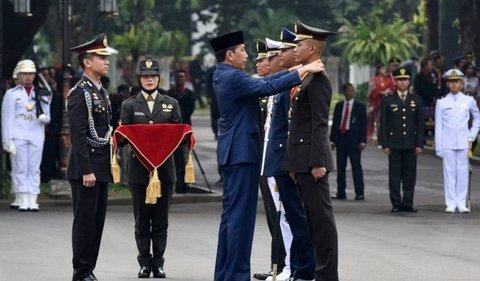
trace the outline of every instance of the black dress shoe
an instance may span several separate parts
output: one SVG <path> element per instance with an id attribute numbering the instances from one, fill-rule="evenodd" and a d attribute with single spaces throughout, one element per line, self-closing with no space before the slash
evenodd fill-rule
<path id="1" fill-rule="evenodd" d="M 358 200 L 356 201 L 361 200 L 365 200 L 364 195 L 357 195 L 356 197 L 355 195 L 355 200 Z"/>
<path id="2" fill-rule="evenodd" d="M 332 196 L 331 199 L 336 200 L 347 200 L 346 196 L 340 196 L 336 195 L 338 196 Z"/>
<path id="3" fill-rule="evenodd" d="M 138 273 L 138 278 L 149 278 L 150 276 L 151 271 L 151 267 L 149 266 L 142 266 L 139 272 Z"/>
<path id="4" fill-rule="evenodd" d="M 93 279 L 91 275 L 89 275 L 89 276 L 82 279 L 78 279 L 75 281 L 96 281 L 96 279 Z"/>
<path id="5" fill-rule="evenodd" d="M 402 208 L 404 212 L 408 212 L 415 213 L 419 211 L 415 208 L 413 207 L 412 207 L 404 207 Z"/>
<path id="6" fill-rule="evenodd" d="M 269 277 L 272 276 L 272 272 L 271 271 L 267 273 L 255 273 L 253 274 L 253 278 L 260 280 L 265 280 Z"/>
<path id="7" fill-rule="evenodd" d="M 153 267 L 152 269 L 154 279 L 155 278 L 166 278 L 166 274 L 162 267 Z"/>
<path id="8" fill-rule="evenodd" d="M 391 209 L 391 213 L 396 213 L 401 212 L 401 209 L 399 208 L 394 207 Z"/>

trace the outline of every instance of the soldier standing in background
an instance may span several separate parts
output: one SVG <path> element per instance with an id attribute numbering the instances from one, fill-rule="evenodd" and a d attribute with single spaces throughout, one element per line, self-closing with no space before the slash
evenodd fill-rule
<path id="1" fill-rule="evenodd" d="M 417 155 L 423 151 L 424 141 L 424 123 L 423 105 L 421 97 L 408 92 L 410 81 L 410 74 L 406 68 L 399 68 L 391 72 L 395 80 L 396 89 L 394 94 L 383 97 L 380 115 L 380 122 L 381 144 L 384 151 L 388 156 L 389 162 L 389 184 L 390 198 L 392 206 L 391 213 L 403 212 L 418 212 L 413 203 L 416 178 L 416 171 Z M 401 194 L 401 187 L 403 190 L 403 197 Z"/>

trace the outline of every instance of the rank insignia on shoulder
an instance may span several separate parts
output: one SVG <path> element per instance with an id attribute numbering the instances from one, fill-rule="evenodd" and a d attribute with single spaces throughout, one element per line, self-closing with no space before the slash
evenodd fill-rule
<path id="1" fill-rule="evenodd" d="M 162 104 L 162 109 L 168 108 L 167 107 L 167 105 L 166 104 Z"/>

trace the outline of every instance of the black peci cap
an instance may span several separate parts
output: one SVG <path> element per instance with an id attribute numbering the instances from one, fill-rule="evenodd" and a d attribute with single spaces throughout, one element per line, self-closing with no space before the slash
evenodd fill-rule
<path id="1" fill-rule="evenodd" d="M 99 55 L 107 56 L 111 55 L 107 48 L 108 48 L 108 44 L 107 37 L 105 33 L 102 33 L 92 40 L 77 46 L 70 48 L 70 52 L 75 52 L 79 55 L 87 53 Z"/>
<path id="2" fill-rule="evenodd" d="M 237 31 L 231 33 L 225 34 L 217 37 L 210 40 L 210 44 L 215 53 L 228 48 L 231 47 L 244 43 L 244 40 L 243 31 Z"/>

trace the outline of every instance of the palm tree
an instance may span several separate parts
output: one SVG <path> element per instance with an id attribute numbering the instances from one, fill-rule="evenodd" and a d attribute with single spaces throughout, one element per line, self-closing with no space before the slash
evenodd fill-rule
<path id="1" fill-rule="evenodd" d="M 395 57 L 402 59 L 407 59 L 420 46 L 418 38 L 419 36 L 414 30 L 413 25 L 398 17 L 391 23 L 383 23 L 378 16 L 374 16 L 370 19 L 359 18 L 357 24 L 347 23 L 345 31 L 334 45 L 344 48 L 343 55 L 348 63 L 356 63 L 365 65 L 375 65 L 381 63 L 386 64 L 390 58 Z"/>

